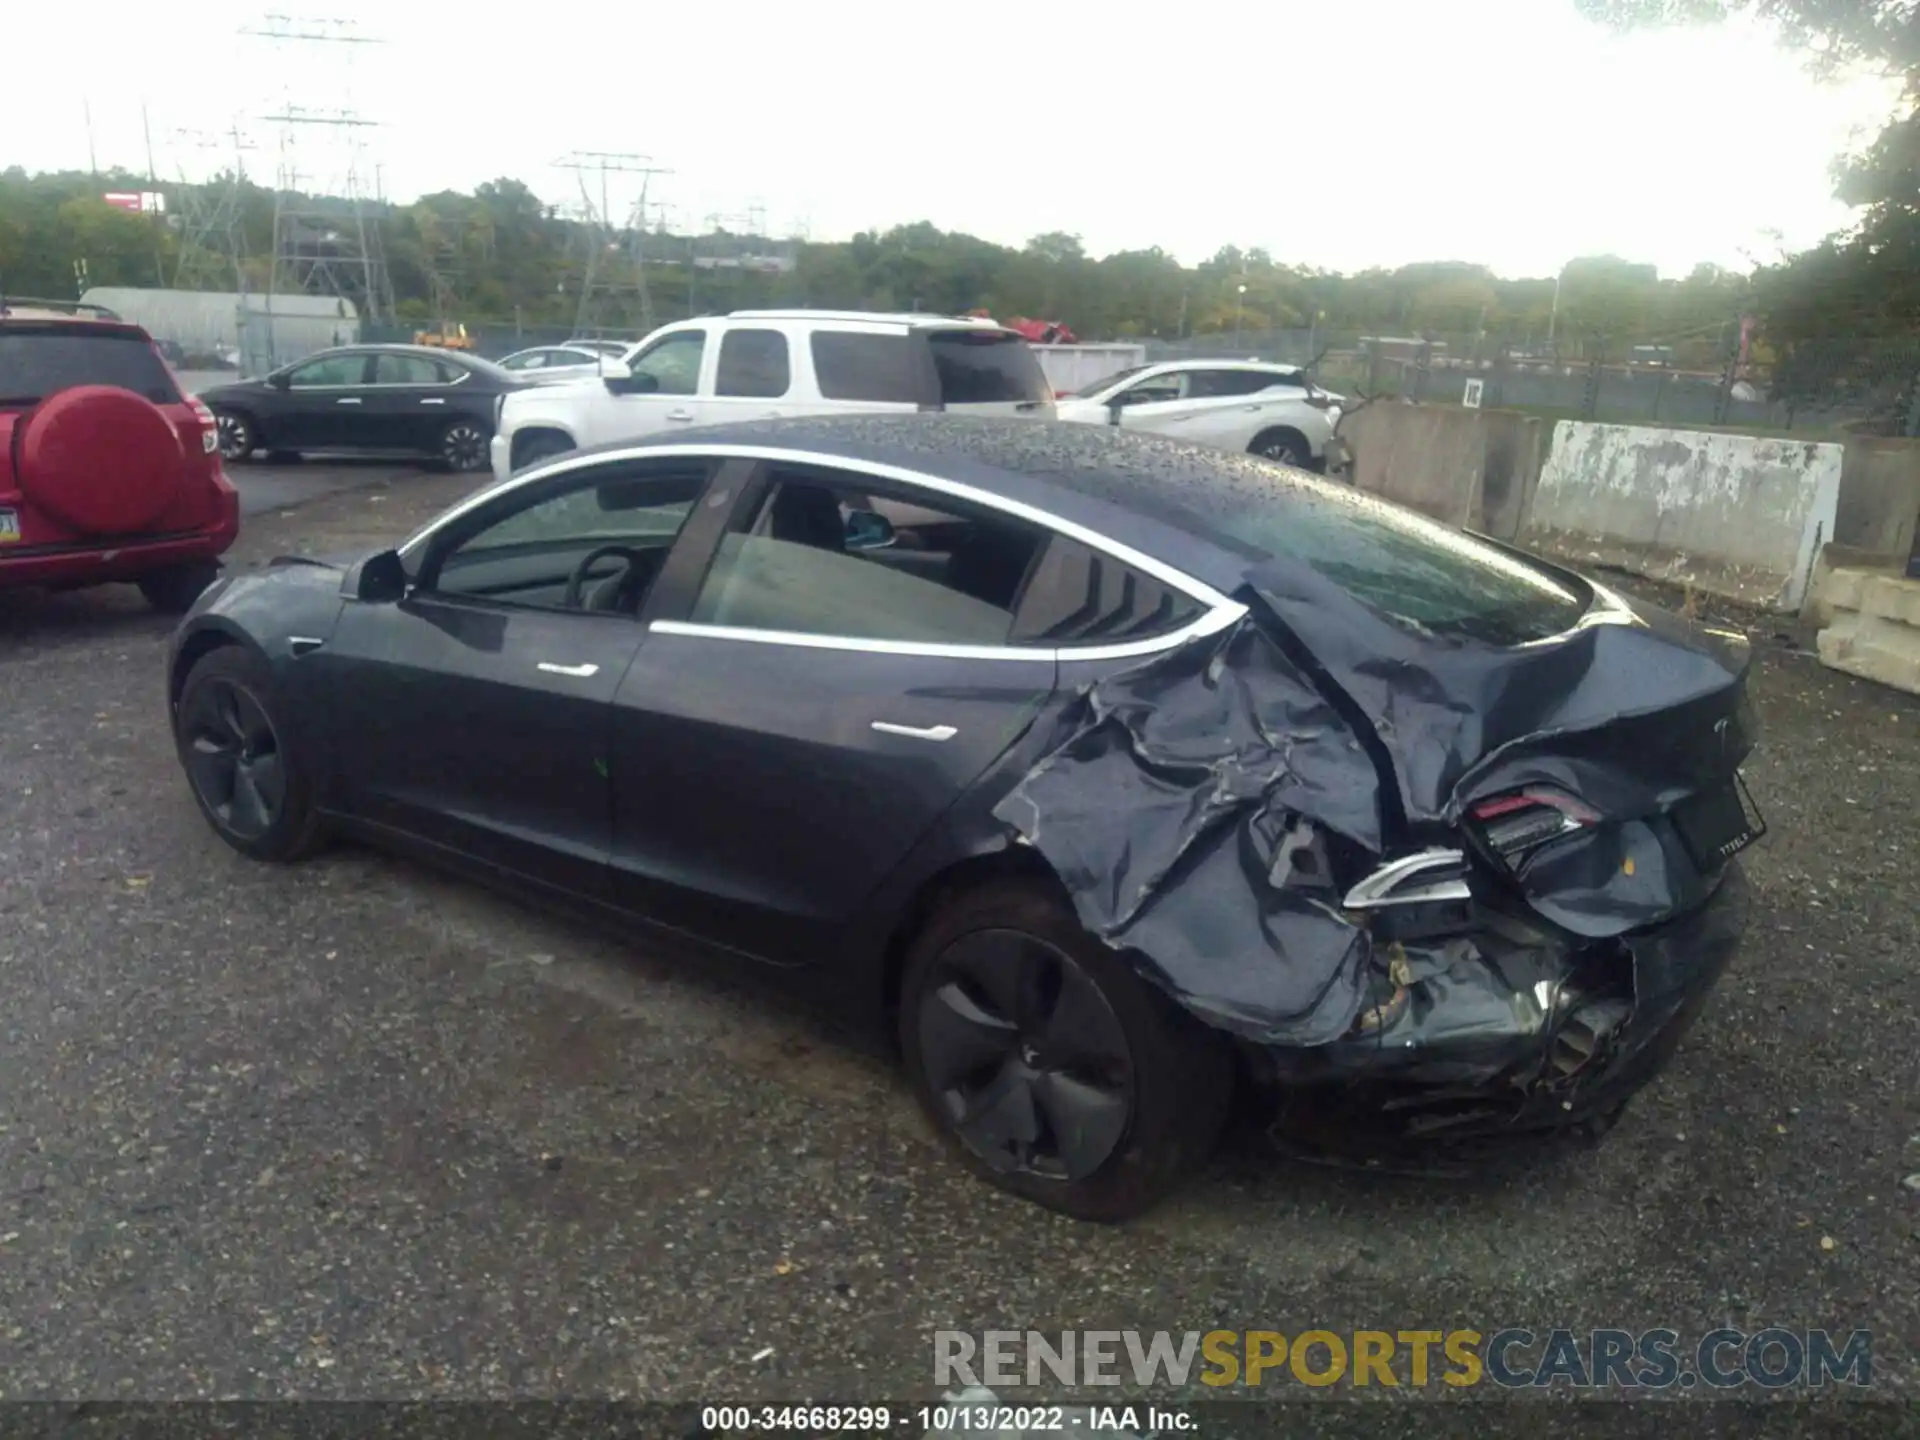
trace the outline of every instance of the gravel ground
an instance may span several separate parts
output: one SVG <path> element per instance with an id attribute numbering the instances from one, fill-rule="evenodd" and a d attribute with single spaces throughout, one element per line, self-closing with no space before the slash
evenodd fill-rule
<path id="1" fill-rule="evenodd" d="M 1676 1061 L 1597 1152 L 1540 1156 L 1469 1180 L 1422 1180 L 1281 1165 L 1241 1138 L 1171 1204 L 1126 1228 L 1085 1227 L 1000 1196 L 945 1162 L 886 1063 L 731 978 L 620 945 L 403 863 L 348 848 L 291 870 L 250 865 L 218 843 L 194 811 L 169 750 L 159 670 L 167 625 L 121 590 L 0 599 L 0 1336 L 0 1390 L 8 1397 L 117 1399 L 630 1396 L 718 1401 L 929 1397 L 934 1329 L 1624 1328 L 1872 1328 L 1877 1396 L 1907 1403 L 1846 1416 L 1910 1421 L 1920 1317 L 1920 1128 L 1913 961 L 1920 952 L 1920 702 L 1824 670 L 1758 623 L 1765 741 L 1749 776 L 1773 830 L 1749 860 L 1758 901 L 1748 949 Z M 472 485 L 470 478 L 381 474 L 250 522 L 231 563 L 384 541 Z M 1433 1407 L 1396 1407 L 1393 1427 L 1432 1434 Z"/>

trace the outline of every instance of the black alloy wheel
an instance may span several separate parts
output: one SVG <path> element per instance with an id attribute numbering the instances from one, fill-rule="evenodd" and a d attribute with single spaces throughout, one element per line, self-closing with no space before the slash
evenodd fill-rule
<path id="1" fill-rule="evenodd" d="M 1056 884 L 1011 876 L 968 889 L 939 907 L 915 937 L 905 958 L 897 1003 L 902 1056 L 923 1110 L 963 1165 L 1002 1189 L 1077 1218 L 1110 1223 L 1141 1213 L 1203 1163 L 1223 1125 L 1233 1089 L 1232 1047 L 1136 972 L 1133 961 L 1087 933 Z"/>
<path id="2" fill-rule="evenodd" d="M 216 411 L 215 416 L 219 449 L 223 460 L 236 463 L 246 460 L 257 447 L 257 437 L 251 422 L 246 416 L 227 411 Z"/>
<path id="3" fill-rule="evenodd" d="M 192 708 L 181 717 L 189 755 L 189 777 L 197 793 L 219 825 L 243 841 L 259 841 L 276 823 L 286 802 L 286 778 L 280 742 L 269 717 L 257 699 L 238 682 L 221 677 L 197 687 Z"/>
<path id="4" fill-rule="evenodd" d="M 439 456 L 448 469 L 457 472 L 468 472 L 486 468 L 489 462 L 489 436 L 484 428 L 472 421 L 456 420 L 447 426 L 441 437 Z"/>
<path id="5" fill-rule="evenodd" d="M 201 657 L 187 676 L 174 717 L 176 749 L 196 801 L 219 837 L 244 854 L 262 860 L 290 860 L 312 848 L 320 828 L 310 802 L 307 778 L 274 715 L 270 674 L 262 660 L 236 646 L 227 646 Z"/>
<path id="6" fill-rule="evenodd" d="M 1124 1027 L 1097 985 L 1069 956 L 1041 939 L 1015 930 L 983 930 L 960 938 L 939 956 L 940 982 L 923 994 L 919 1017 L 921 1050 L 926 1076 L 962 1143 L 994 1170 L 1066 1181 L 1084 1180 L 1108 1161 L 1127 1129 L 1133 1106 L 1133 1060 Z"/>

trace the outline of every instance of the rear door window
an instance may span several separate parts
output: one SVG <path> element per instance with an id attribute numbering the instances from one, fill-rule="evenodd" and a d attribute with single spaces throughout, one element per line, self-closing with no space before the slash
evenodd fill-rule
<path id="1" fill-rule="evenodd" d="M 939 496 L 900 502 L 873 493 L 864 478 L 798 470 L 777 472 L 766 500 L 722 544 L 690 616 L 693 622 L 841 639 L 997 647 L 1006 643 L 1024 578 L 1044 540 L 1043 532 L 1021 520 L 948 507 Z M 890 516 L 891 533 L 883 546 L 863 545 L 858 538 L 863 518 Z"/>
<path id="2" fill-rule="evenodd" d="M 762 329 L 728 330 L 721 343 L 715 387 L 715 394 L 723 397 L 778 398 L 786 395 L 790 387 L 791 377 L 787 337 L 781 331 Z"/>
<path id="3" fill-rule="evenodd" d="M 817 330 L 810 337 L 810 348 L 820 395 L 825 399 L 918 405 L 929 398 L 924 391 L 922 361 L 909 335 Z"/>
<path id="4" fill-rule="evenodd" d="M 1299 389 L 1299 381 L 1268 372 L 1233 370 L 1206 370 L 1193 373 L 1193 395 L 1197 398 L 1247 396 L 1278 386 L 1289 385 Z"/>
<path id="5" fill-rule="evenodd" d="M 107 385 L 129 390 L 156 404 L 180 403 L 180 391 L 148 339 L 135 333 L 76 325 L 0 326 L 0 403 L 29 404 L 62 390 L 83 385 Z"/>
<path id="6" fill-rule="evenodd" d="M 415 386 L 435 386 L 451 383 L 454 377 L 453 366 L 428 357 L 386 353 L 378 353 L 374 358 L 371 384 L 380 385 Z"/>
<path id="7" fill-rule="evenodd" d="M 932 353 L 945 406 L 984 404 L 1033 404 L 1051 401 L 1053 392 L 1030 346 L 1020 337 L 997 331 L 958 330 L 927 332 L 926 338 Z"/>

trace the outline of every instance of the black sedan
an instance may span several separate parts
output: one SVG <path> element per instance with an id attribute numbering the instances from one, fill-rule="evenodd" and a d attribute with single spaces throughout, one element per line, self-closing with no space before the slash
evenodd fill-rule
<path id="1" fill-rule="evenodd" d="M 209 388 L 198 396 L 215 414 L 222 456 L 229 462 L 243 461 L 260 449 L 282 456 L 311 452 L 357 452 L 422 456 L 460 472 L 487 468 L 489 449 L 503 395 L 528 383 L 486 360 L 460 352 L 411 345 L 361 345 L 322 350 L 257 380 Z"/>
<path id="2" fill-rule="evenodd" d="M 1111 1220 L 1141 1209 L 1205 1156 L 1237 1088 L 1270 1107 L 1284 1142 L 1420 1149 L 1436 1140 L 1606 1126 L 1672 1050 L 1740 942 L 1747 897 L 1736 854 L 1759 832 L 1737 772 L 1754 741 L 1744 640 L 1697 631 L 1550 565 L 1261 459 L 1094 427 L 920 416 L 758 422 L 573 453 L 473 494 L 398 548 L 343 562 L 292 559 L 215 584 L 179 629 L 170 655 L 169 708 L 190 790 L 218 835 L 247 856 L 290 861 L 336 832 L 405 850 L 596 918 L 752 962 L 894 1035 L 925 1109 L 966 1163 L 1008 1189 L 1078 1216 Z"/>

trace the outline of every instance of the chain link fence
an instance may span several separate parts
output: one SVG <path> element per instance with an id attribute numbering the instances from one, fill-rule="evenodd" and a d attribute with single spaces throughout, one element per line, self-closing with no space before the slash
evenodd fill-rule
<path id="1" fill-rule="evenodd" d="M 1777 354 L 1757 345 L 1741 353 L 1736 321 L 1720 336 L 1676 342 L 1617 342 L 1597 337 L 1552 345 L 1494 341 L 1481 334 L 1369 335 L 1303 329 L 1232 332 L 1145 343 L 1149 361 L 1181 359 L 1255 359 L 1309 367 L 1319 384 L 1340 393 L 1518 410 L 1550 418 L 1685 428 L 1716 427 L 1815 436 L 1851 433 L 1920 435 L 1920 338 L 1862 339 L 1847 337 L 1798 344 Z"/>

